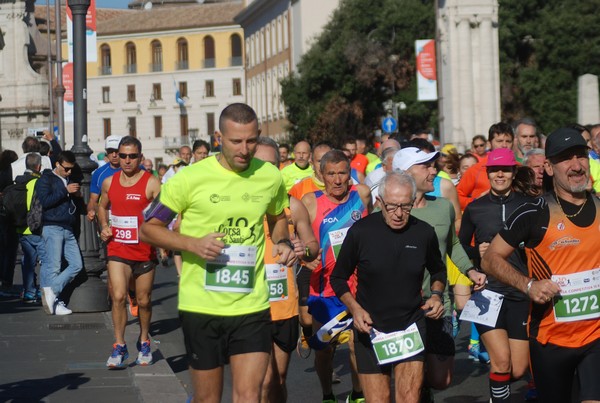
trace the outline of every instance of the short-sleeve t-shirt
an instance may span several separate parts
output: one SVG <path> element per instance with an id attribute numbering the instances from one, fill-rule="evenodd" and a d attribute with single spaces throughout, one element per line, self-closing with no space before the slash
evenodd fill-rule
<path id="1" fill-rule="evenodd" d="M 265 279 L 264 260 L 265 235 L 263 225 L 264 214 L 278 215 L 289 205 L 281 174 L 275 166 L 253 158 L 247 170 L 237 173 L 226 169 L 212 156 L 188 167 L 171 178 L 161 189 L 160 202 L 173 211 L 183 215 L 179 233 L 197 238 L 216 232 L 227 233 L 223 240 L 226 245 L 225 254 L 230 261 L 218 260 L 214 262 L 208 262 L 194 254 L 182 251 L 183 265 L 179 293 L 179 310 L 222 316 L 238 316 L 269 309 L 268 292 Z M 235 271 L 240 268 L 252 267 L 251 271 Z M 237 284 L 238 288 L 223 287 L 224 282 L 231 286 Z"/>
<path id="2" fill-rule="evenodd" d="M 90 186 L 90 193 L 101 195 L 102 184 L 105 179 L 114 175 L 116 172 L 121 171 L 121 167 L 114 168 L 108 163 L 93 171 Z"/>

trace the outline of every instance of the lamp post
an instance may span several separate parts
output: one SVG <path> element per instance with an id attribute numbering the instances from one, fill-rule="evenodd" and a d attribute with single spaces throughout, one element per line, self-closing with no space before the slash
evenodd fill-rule
<path id="1" fill-rule="evenodd" d="M 74 98 L 74 144 L 71 150 L 75 155 L 83 175 L 81 186 L 84 200 L 89 200 L 91 173 L 98 166 L 89 157 L 93 152 L 88 145 L 87 116 L 86 25 L 86 16 L 91 0 L 69 0 L 68 5 L 72 12 L 73 20 Z M 71 296 L 69 305 L 74 312 L 82 312 L 104 311 L 108 310 L 107 287 L 99 278 L 105 266 L 104 262 L 100 260 L 99 253 L 100 245 L 95 225 L 82 217 L 80 227 L 79 244 L 84 261 L 84 270 L 73 283 L 74 288 Z"/>

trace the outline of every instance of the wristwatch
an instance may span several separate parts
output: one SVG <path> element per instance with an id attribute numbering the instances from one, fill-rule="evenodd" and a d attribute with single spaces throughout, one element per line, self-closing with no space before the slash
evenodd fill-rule
<path id="1" fill-rule="evenodd" d="M 432 297 L 433 295 L 437 295 L 440 299 L 442 304 L 444 303 L 444 296 L 442 291 L 432 290 L 431 293 Z"/>

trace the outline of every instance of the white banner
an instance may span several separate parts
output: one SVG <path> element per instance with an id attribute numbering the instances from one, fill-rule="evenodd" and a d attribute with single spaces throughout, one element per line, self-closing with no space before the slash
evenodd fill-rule
<path id="1" fill-rule="evenodd" d="M 436 64 L 435 40 L 431 39 L 425 40 L 415 40 L 416 54 L 417 79 L 418 91 L 418 101 L 433 101 L 437 100 L 437 87 Z"/>
<path id="2" fill-rule="evenodd" d="M 96 21 L 96 0 L 91 0 L 86 16 L 86 54 L 87 62 L 97 62 L 97 56 Z M 73 63 L 73 18 L 67 0 L 66 13 L 67 33 L 68 55 L 68 61 Z"/>

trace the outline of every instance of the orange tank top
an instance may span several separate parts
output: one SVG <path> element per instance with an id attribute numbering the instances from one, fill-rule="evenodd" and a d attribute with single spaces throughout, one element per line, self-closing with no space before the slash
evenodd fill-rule
<path id="1" fill-rule="evenodd" d="M 564 214 L 554 198 L 548 196 L 547 200 L 550 218 L 546 232 L 540 244 L 533 248 L 527 250 L 529 274 L 539 280 L 552 278 L 562 287 L 574 285 L 580 279 L 574 279 L 572 283 L 570 275 L 577 273 L 586 272 L 590 274 L 590 278 L 581 279 L 582 286 L 589 282 L 594 281 L 591 277 L 596 277 L 600 282 L 600 269 L 596 275 L 591 274 L 600 267 L 600 249 L 598 240 L 600 236 L 600 201 L 593 197 L 596 209 L 596 216 L 593 224 L 585 228 L 579 227 L 572 223 Z M 531 304 L 530 336 L 543 344 L 550 343 L 558 346 L 575 348 L 580 347 L 600 338 L 600 318 L 557 322 L 556 315 L 561 315 L 560 310 L 564 311 L 564 296 L 560 300 L 555 298 L 554 302 L 543 305 Z M 593 298 L 589 300 L 571 301 L 571 306 L 567 309 L 576 313 L 583 308 L 583 304 L 594 304 Z M 596 304 L 600 302 L 596 293 Z"/>

